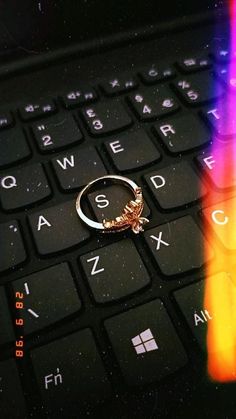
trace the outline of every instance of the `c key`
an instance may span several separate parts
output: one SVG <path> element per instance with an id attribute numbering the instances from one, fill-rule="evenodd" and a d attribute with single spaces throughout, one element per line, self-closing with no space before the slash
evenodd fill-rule
<path id="1" fill-rule="evenodd" d="M 212 226 L 214 231 L 223 245 L 229 250 L 236 250 L 236 237 L 235 233 L 236 225 L 236 198 L 233 198 L 217 204 L 213 206 L 206 209 L 203 213 L 207 220 Z"/>

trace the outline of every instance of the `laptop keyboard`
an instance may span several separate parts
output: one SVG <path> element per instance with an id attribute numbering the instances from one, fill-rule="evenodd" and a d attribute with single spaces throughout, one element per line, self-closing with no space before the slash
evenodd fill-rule
<path id="1" fill-rule="evenodd" d="M 188 363 L 189 355 L 186 342 L 179 333 L 180 328 L 187 329 L 187 337 L 195 347 L 205 350 L 206 320 L 201 329 L 193 326 L 192 317 L 203 310 L 203 288 L 204 266 L 214 258 L 215 253 L 202 230 L 201 210 L 208 192 L 212 187 L 212 172 L 206 164 L 206 158 L 214 158 L 208 148 L 216 122 L 216 100 L 226 94 L 225 81 L 216 76 L 219 52 L 215 56 L 185 57 L 177 63 L 152 64 L 129 75 L 121 74 L 94 85 L 72 90 L 52 98 L 26 103 L 17 109 L 3 109 L 0 115 L 0 199 L 2 210 L 0 229 L 0 268 L 2 283 L 0 290 L 1 313 L 0 343 L 3 355 L 0 365 L 1 391 L 1 418 L 25 417 L 34 411 L 34 402 L 42 418 L 60 411 L 57 417 L 67 417 L 68 411 L 79 411 L 110 399 L 118 391 L 113 376 L 117 376 L 128 386 L 157 385 L 167 376 L 180 373 Z M 108 173 L 120 173 L 132 178 L 143 187 L 145 202 L 144 216 L 149 216 L 150 222 L 143 234 L 136 238 L 130 232 L 103 236 L 87 229 L 79 220 L 75 208 L 75 199 L 80 188 L 92 180 Z M 99 220 L 119 214 L 130 197 L 129 191 L 117 184 L 89 193 L 86 211 Z M 235 179 L 227 178 L 228 185 L 215 185 L 218 189 L 218 201 L 222 200 L 222 188 L 235 186 Z M 15 295 L 23 295 L 24 309 L 15 312 Z M 15 320 L 17 315 L 23 318 L 24 326 L 20 336 Z M 219 137 L 228 138 L 235 132 L 233 124 L 229 132 L 220 132 Z M 15 342 L 22 342 L 16 349 L 25 353 L 14 358 Z M 207 260 L 204 250 L 208 245 Z"/>

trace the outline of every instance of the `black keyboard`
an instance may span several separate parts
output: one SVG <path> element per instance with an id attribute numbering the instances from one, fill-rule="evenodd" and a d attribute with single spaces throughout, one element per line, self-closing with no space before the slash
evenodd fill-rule
<path id="1" fill-rule="evenodd" d="M 1 206 L 0 245 L 1 304 L 0 329 L 1 360 L 0 365 L 0 418 L 53 417 L 64 418 L 105 417 L 114 419 L 131 417 L 141 391 L 146 391 L 146 399 L 162 386 L 160 408 L 165 417 L 169 397 L 180 401 L 185 377 L 190 384 L 190 372 L 198 377 L 200 365 L 205 365 L 207 322 L 214 313 L 207 314 L 203 302 L 204 267 L 227 248 L 235 251 L 234 242 L 226 244 L 224 235 L 218 237 L 219 247 L 215 249 L 203 230 L 203 217 L 210 222 L 209 211 L 204 209 L 205 199 L 212 189 L 216 190 L 216 203 L 222 201 L 226 189 L 231 200 L 235 179 L 229 178 L 227 185 L 214 185 L 212 173 L 217 165 L 217 156 L 212 155 L 209 146 L 219 118 L 218 99 L 223 101 L 228 88 L 218 69 L 220 53 L 199 51 L 172 62 L 152 62 L 127 72 L 115 72 L 102 80 L 75 84 L 73 88 L 49 97 L 45 95 L 10 108 L 6 105 L 0 112 L 0 197 Z M 136 181 L 143 189 L 145 202 L 144 215 L 151 219 L 143 234 L 136 236 L 131 232 L 103 235 L 90 230 L 79 220 L 75 208 L 75 200 L 78 193 L 90 180 L 111 173 L 122 174 Z M 109 185 L 89 194 L 85 210 L 94 219 L 112 218 L 119 214 L 130 198 L 129 191 L 120 185 Z M 235 134 L 233 123 L 230 132 L 218 132 L 222 145 Z M 126 410 L 127 416 L 120 414 L 117 405 L 128 399 L 130 403 Z M 165 396 L 169 385 L 173 385 L 174 396 Z M 24 308 L 15 310 L 16 301 L 23 302 Z M 15 324 L 18 317 L 23 319 L 23 327 Z M 206 245 L 210 249 L 205 256 Z"/>

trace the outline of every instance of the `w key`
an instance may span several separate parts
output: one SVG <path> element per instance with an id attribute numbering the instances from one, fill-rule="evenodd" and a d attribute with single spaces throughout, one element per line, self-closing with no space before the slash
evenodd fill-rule
<path id="1" fill-rule="evenodd" d="M 19 208 L 28 206 L 40 201 L 50 196 L 51 192 L 45 173 L 41 164 L 33 164 L 19 169 L 15 169 L 8 172 L 0 175 L 0 197 L 3 209 L 6 210 L 13 210 Z"/>
<path id="2" fill-rule="evenodd" d="M 68 153 L 62 156 L 59 156 L 53 159 L 52 162 L 57 177 L 59 182 L 62 189 L 68 191 L 78 188 L 86 184 L 90 181 L 96 178 L 107 174 L 107 172 L 100 157 L 94 147 L 88 147 L 79 150 L 72 153 Z"/>

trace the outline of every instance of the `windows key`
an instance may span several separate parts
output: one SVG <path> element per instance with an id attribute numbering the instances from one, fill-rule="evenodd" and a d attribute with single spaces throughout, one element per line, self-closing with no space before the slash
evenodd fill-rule
<path id="1" fill-rule="evenodd" d="M 126 382 L 130 385 L 141 385 L 159 381 L 162 378 L 178 370 L 187 363 L 187 357 L 183 347 L 176 333 L 171 321 L 161 300 L 157 299 L 113 317 L 105 321 L 105 327 L 124 377 Z"/>

